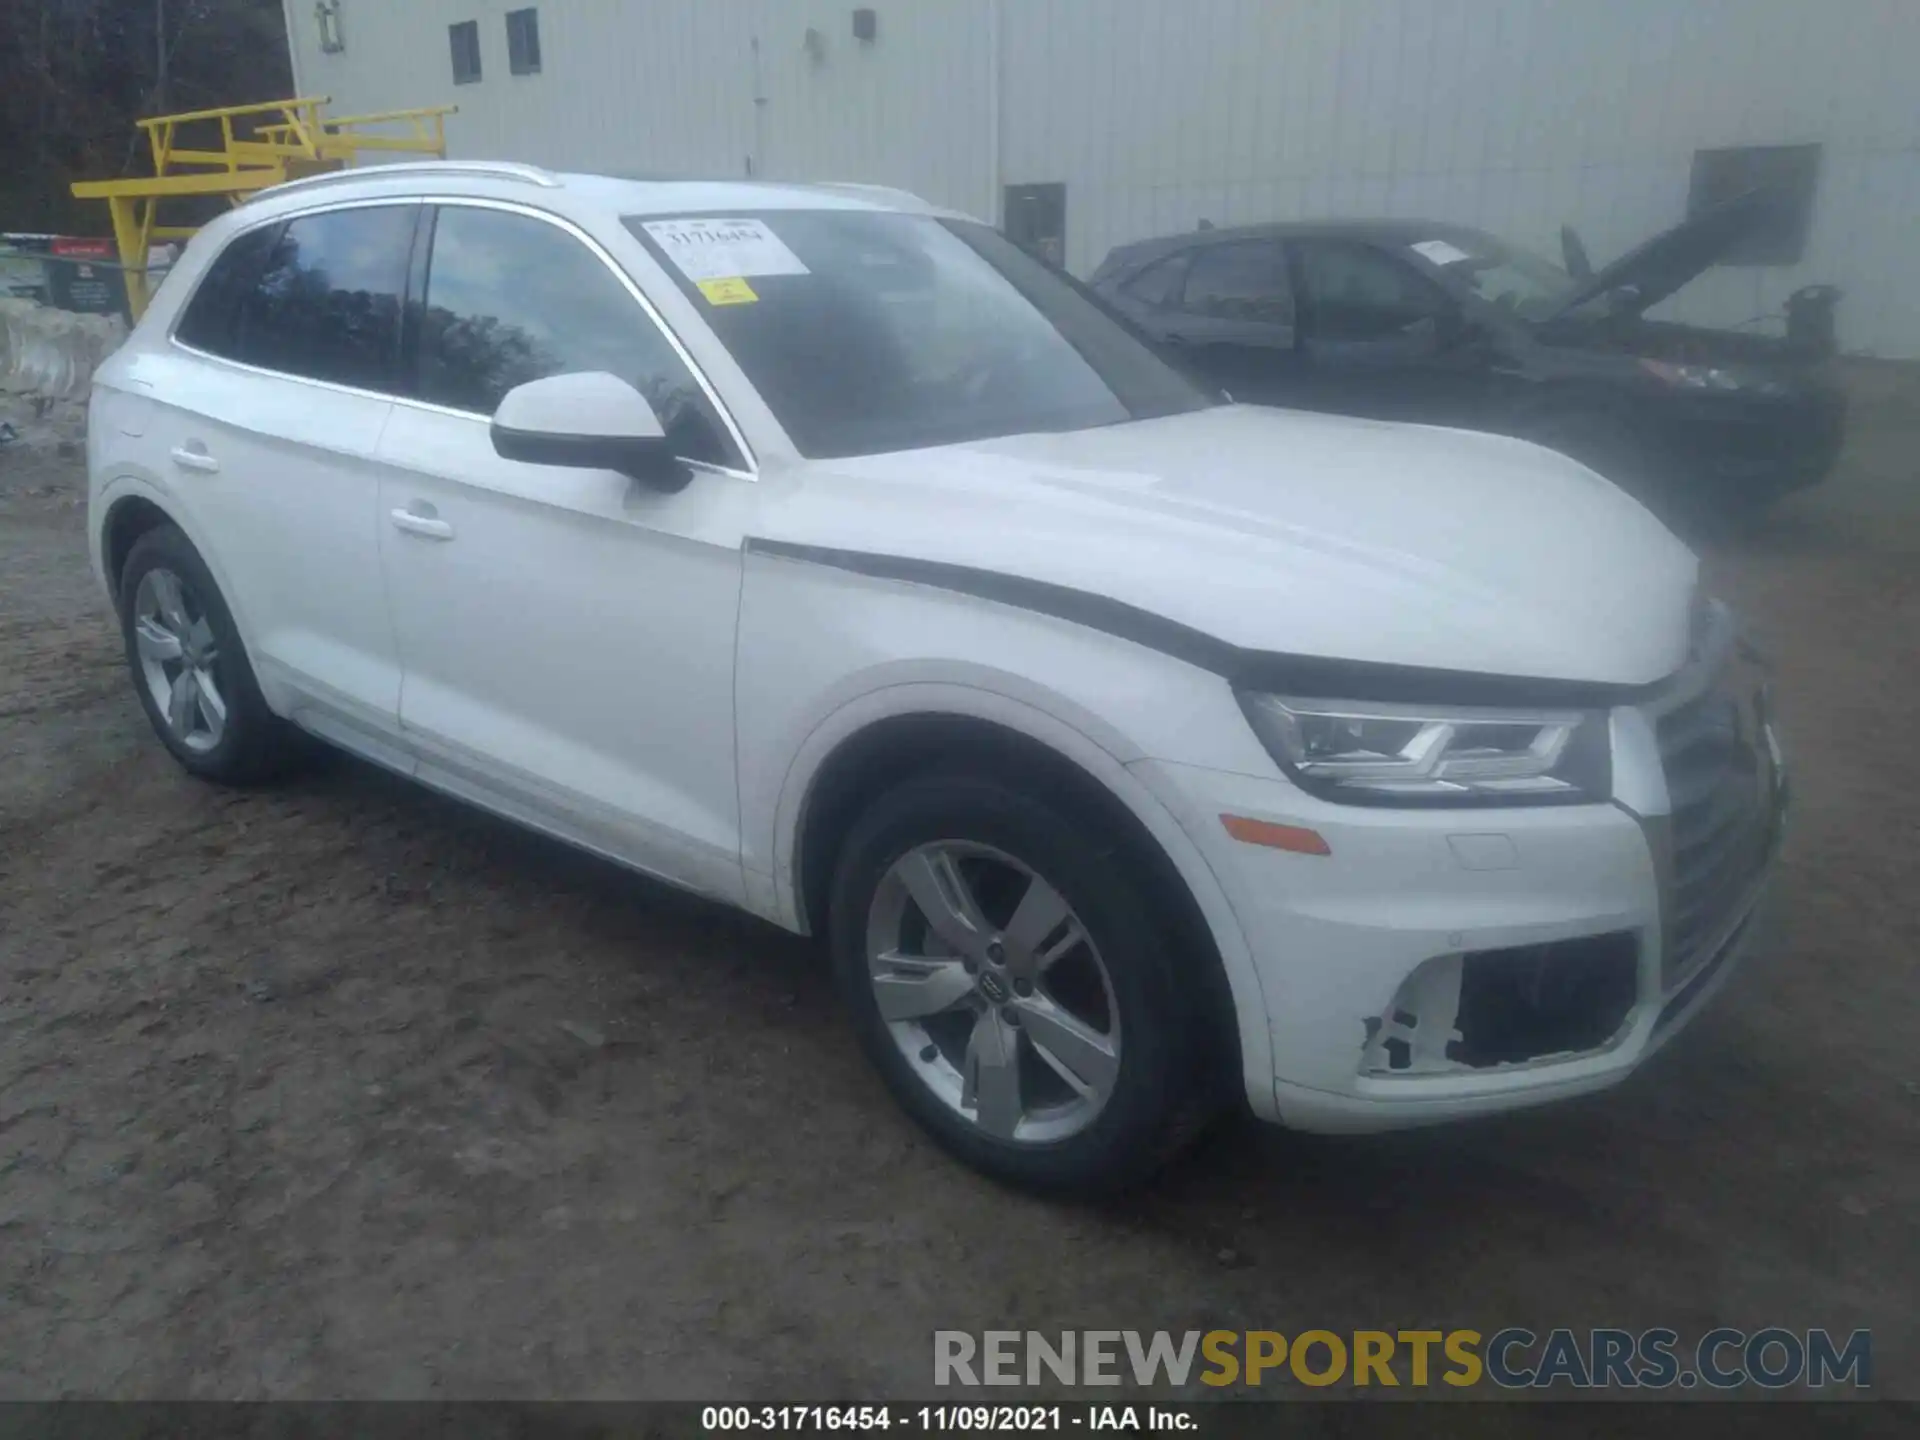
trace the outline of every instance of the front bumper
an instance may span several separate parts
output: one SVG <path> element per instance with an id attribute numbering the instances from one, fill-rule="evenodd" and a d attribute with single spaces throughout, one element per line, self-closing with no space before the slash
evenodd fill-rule
<path id="1" fill-rule="evenodd" d="M 1652 712 L 1615 713 L 1615 799 L 1590 805 L 1465 811 L 1375 809 L 1320 802 L 1286 781 L 1150 760 L 1132 767 L 1177 817 L 1221 884 L 1255 960 L 1274 1060 L 1270 1094 L 1248 1081 L 1254 1112 L 1297 1128 L 1337 1132 L 1399 1128 L 1497 1112 L 1598 1090 L 1623 1079 L 1703 1009 L 1767 926 L 1765 899 L 1785 812 L 1786 789 L 1769 731 L 1765 797 L 1753 810 L 1755 848 L 1737 857 L 1707 925 L 1678 931 L 1673 810 Z M 1312 829 L 1326 841 L 1326 855 L 1294 853 L 1235 840 L 1220 822 L 1224 814 Z"/>

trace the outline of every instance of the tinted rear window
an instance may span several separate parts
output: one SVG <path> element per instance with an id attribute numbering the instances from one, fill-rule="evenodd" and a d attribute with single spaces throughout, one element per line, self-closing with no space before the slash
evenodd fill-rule
<path id="1" fill-rule="evenodd" d="M 277 235 L 257 279 L 240 303 L 234 354 L 246 362 L 284 373 L 382 392 L 394 388 L 401 312 L 417 205 L 346 209 L 296 217 Z"/>

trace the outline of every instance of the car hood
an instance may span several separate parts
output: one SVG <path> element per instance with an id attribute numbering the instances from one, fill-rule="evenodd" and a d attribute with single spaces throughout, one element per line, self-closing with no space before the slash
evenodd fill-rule
<path id="1" fill-rule="evenodd" d="M 1240 406 L 1076 432 L 1026 435 L 886 455 L 810 463 L 767 483 L 760 538 L 782 545 L 959 567 L 1104 597 L 1248 651 L 1519 677 L 1641 686 L 1670 674 L 1685 660 L 1695 557 L 1639 504 L 1578 463 L 1523 441 L 1468 432 Z"/>
<path id="2" fill-rule="evenodd" d="M 1552 321 L 1603 294 L 1632 290 L 1631 302 L 1620 307 L 1627 313 L 1641 313 L 1675 293 L 1723 256 L 1765 218 L 1770 201 L 1765 191 L 1755 190 L 1704 211 L 1642 243 L 1608 265 L 1583 277 L 1542 324 Z"/>

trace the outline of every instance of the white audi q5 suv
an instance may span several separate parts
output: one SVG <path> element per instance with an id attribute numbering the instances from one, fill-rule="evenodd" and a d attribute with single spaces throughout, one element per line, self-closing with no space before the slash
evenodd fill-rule
<path id="1" fill-rule="evenodd" d="M 968 218 L 868 187 L 628 181 L 498 163 L 360 169 L 279 186 L 205 228 L 94 386 L 89 439 L 92 558 L 122 624 L 134 687 L 162 743 L 196 776 L 242 784 L 282 773 L 321 740 L 641 871 L 827 942 L 856 1032 L 896 1098 L 945 1145 L 983 1170 L 1035 1187 L 1106 1188 L 1143 1176 L 1236 1094 L 1264 1119 L 1311 1129 L 1368 1129 L 1465 1117 L 1597 1089 L 1624 1077 L 1707 1000 L 1744 944 L 1778 838 L 1786 791 L 1761 668 L 1722 607 L 1698 596 L 1695 558 L 1636 503 L 1577 463 L 1515 439 L 1244 407 L 1194 385 L 1081 287 Z"/>

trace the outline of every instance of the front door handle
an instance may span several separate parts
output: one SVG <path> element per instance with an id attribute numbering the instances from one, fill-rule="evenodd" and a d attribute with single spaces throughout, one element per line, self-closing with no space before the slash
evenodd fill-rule
<path id="1" fill-rule="evenodd" d="M 431 515 L 423 515 L 408 509 L 395 509 L 390 512 L 391 521 L 399 530 L 426 538 L 445 541 L 454 538 L 454 528 L 450 523 Z"/>
<path id="2" fill-rule="evenodd" d="M 219 462 L 196 443 L 173 447 L 169 453 L 176 466 L 182 469 L 204 473 L 217 473 L 220 468 Z"/>

